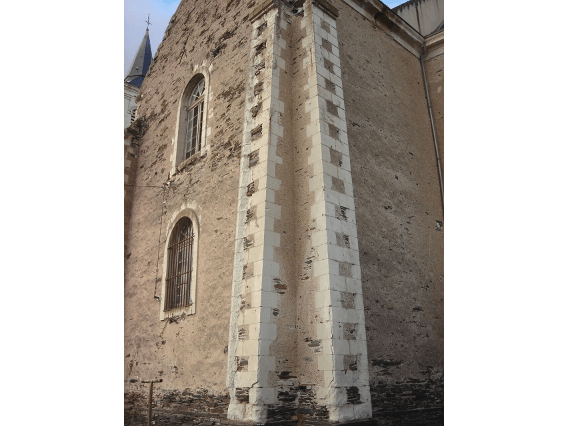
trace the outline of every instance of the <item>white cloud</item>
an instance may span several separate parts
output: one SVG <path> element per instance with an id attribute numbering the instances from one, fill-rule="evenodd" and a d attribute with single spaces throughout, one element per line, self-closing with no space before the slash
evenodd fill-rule
<path id="1" fill-rule="evenodd" d="M 149 30 L 152 52 L 154 55 L 162 40 L 169 21 L 179 5 L 180 0 L 124 0 L 124 75 L 126 75 L 143 38 L 147 26 L 146 21 L 150 13 L 150 23 Z"/>

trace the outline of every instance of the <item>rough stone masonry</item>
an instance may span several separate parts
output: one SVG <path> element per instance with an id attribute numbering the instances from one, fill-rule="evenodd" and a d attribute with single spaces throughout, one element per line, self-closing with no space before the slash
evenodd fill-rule
<path id="1" fill-rule="evenodd" d="M 137 98 L 136 161 L 130 163 L 125 212 L 125 425 L 146 425 L 148 385 L 141 381 L 163 379 L 154 385 L 153 414 L 154 424 L 330 424 L 435 425 L 443 423 L 443 212 L 435 150 L 420 60 L 423 55 L 438 135 L 443 131 L 443 36 L 443 31 L 424 37 L 378 0 L 244 1 L 182 0 L 168 27 Z M 196 231 L 190 305 L 166 312 L 163 303 L 168 265 L 167 243 L 178 219 L 189 216 Z M 187 96 L 198 79 L 205 79 L 202 149 L 187 160 L 180 156 Z"/>

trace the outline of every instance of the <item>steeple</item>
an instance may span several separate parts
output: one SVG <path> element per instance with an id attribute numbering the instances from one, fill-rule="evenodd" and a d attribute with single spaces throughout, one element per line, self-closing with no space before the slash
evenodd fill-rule
<path id="1" fill-rule="evenodd" d="M 140 88 L 151 63 L 152 55 L 148 27 L 135 57 L 124 81 L 128 83 Z"/>

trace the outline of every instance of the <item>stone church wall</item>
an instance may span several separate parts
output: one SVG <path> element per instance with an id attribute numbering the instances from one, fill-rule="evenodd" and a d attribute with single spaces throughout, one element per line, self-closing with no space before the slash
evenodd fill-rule
<path id="1" fill-rule="evenodd" d="M 429 87 L 429 91 L 436 132 L 441 163 L 443 172 L 444 158 L 444 74 L 444 56 L 443 51 L 439 54 L 433 55 L 425 59 L 425 68 Z"/>
<path id="2" fill-rule="evenodd" d="M 381 24 L 371 22 L 342 2 L 336 2 L 340 10 L 338 25 L 339 50 L 341 59 L 357 223 L 367 338 L 370 382 L 374 417 L 410 410 L 442 408 L 443 371 L 443 217 L 433 140 L 419 59 L 395 41 Z"/>
<path id="3" fill-rule="evenodd" d="M 162 389 L 184 391 L 187 383 L 214 393 L 222 393 L 225 388 L 228 338 L 239 171 L 247 60 L 249 52 L 250 25 L 246 18 L 255 6 L 256 1 L 234 0 L 225 2 L 201 1 L 182 1 L 171 21 L 142 86 L 138 98 L 138 116 L 148 126 L 139 143 L 136 178 L 132 181 L 132 208 L 126 231 L 128 238 L 125 244 L 125 342 L 124 363 L 126 395 L 136 395 L 140 380 L 163 378 L 163 382 L 154 386 L 157 394 Z M 155 298 L 161 294 L 166 228 L 172 216 L 186 202 L 195 210 L 199 221 L 196 314 L 160 322 L 160 301 Z M 207 128 L 207 156 L 199 158 L 179 173 L 170 176 L 178 107 L 181 95 L 196 69 L 208 70 L 210 83 Z"/>
<path id="4" fill-rule="evenodd" d="M 399 44 L 382 25 L 373 23 L 342 1 L 319 2 L 315 13 L 309 6 L 302 16 L 260 0 L 198 1 L 183 0 L 171 21 L 139 93 L 137 126 L 136 173 L 129 176 L 128 205 L 132 205 L 125 228 L 125 425 L 145 424 L 147 386 L 142 380 L 163 379 L 154 385 L 154 418 L 157 424 L 243 424 L 227 417 L 252 419 L 256 410 L 268 410 L 268 422 L 304 421 L 308 424 L 326 424 L 343 409 L 374 411 L 370 425 L 440 425 L 443 385 L 443 221 L 435 157 L 419 59 Z M 196 314 L 160 321 L 160 297 L 168 225 L 183 204 L 195 210 L 199 225 Z M 178 103 L 187 84 L 197 71 L 208 73 L 207 154 L 172 174 Z M 279 273 L 259 283 L 253 254 Z M 337 293 L 331 272 L 339 277 L 344 287 L 340 299 L 324 299 Z M 328 196 L 336 191 L 343 207 L 331 211 Z M 315 400 L 331 400 L 330 394 L 338 401 L 329 411 Z M 349 253 L 354 262 L 336 261 L 336 254 Z M 264 340 L 270 340 L 269 349 L 260 354 Z M 252 186 L 242 187 L 247 173 Z M 255 16 L 261 6 L 270 12 Z M 245 403 L 251 407 L 246 413 L 239 413 Z M 262 291 L 248 289 L 260 284 Z"/>

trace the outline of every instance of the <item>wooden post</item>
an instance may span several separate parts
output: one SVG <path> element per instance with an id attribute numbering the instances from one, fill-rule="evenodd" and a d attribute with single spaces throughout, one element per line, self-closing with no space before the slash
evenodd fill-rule
<path id="1" fill-rule="evenodd" d="M 148 419 L 147 426 L 151 426 L 152 412 L 152 403 L 153 385 L 153 381 L 150 381 L 149 391 L 148 402 Z"/>
<path id="2" fill-rule="evenodd" d="M 142 380 L 141 383 L 149 383 L 150 385 L 149 389 L 148 402 L 148 417 L 147 426 L 151 426 L 152 410 L 152 403 L 153 387 L 153 383 L 156 382 L 162 382 L 162 378 L 158 380 Z"/>

